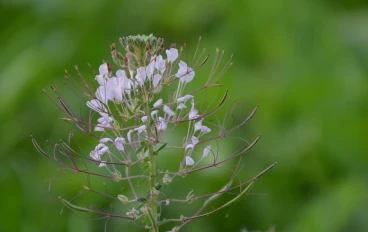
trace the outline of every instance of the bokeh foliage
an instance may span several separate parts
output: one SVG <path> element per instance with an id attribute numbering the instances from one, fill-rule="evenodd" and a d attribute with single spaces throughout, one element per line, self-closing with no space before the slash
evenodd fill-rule
<path id="1" fill-rule="evenodd" d="M 58 167 L 36 153 L 28 136 L 32 134 L 41 141 L 65 138 L 71 129 L 58 119 L 61 115 L 40 91 L 48 85 L 61 82 L 65 68 L 71 71 L 76 63 L 87 77 L 93 78 L 87 66 L 87 62 L 97 69 L 102 60 L 111 60 L 109 46 L 121 36 L 142 33 L 152 33 L 166 39 L 166 46 L 175 41 L 179 46 L 185 42 L 194 48 L 200 35 L 208 54 L 213 54 L 216 46 L 234 54 L 234 65 L 221 82 L 230 91 L 231 101 L 240 102 L 234 120 L 242 120 L 258 103 L 261 107 L 255 118 L 237 134 L 251 140 L 261 133 L 263 137 L 255 149 L 245 157 L 244 178 L 249 178 L 276 160 L 278 166 L 256 183 L 253 193 L 234 206 L 195 223 L 183 231 L 239 231 L 243 229 L 265 231 L 273 224 L 278 231 L 366 231 L 368 227 L 368 158 L 367 153 L 368 107 L 368 4 L 364 1 L 250 0 L 154 1 L 90 1 L 2 0 L 0 4 L 0 109 L 1 132 L 0 193 L 0 231 L 20 231 L 24 232 L 43 231 L 103 231 L 104 221 L 84 220 L 68 210 L 60 215 L 61 205 L 55 194 L 48 194 L 46 179 L 54 175 Z M 202 185 L 210 191 L 222 186 L 224 179 L 211 173 L 188 183 L 188 187 Z M 116 220 L 110 220 L 107 231 L 124 231 L 124 224 Z M 76 192 L 77 188 L 71 187 L 64 192 Z M 197 83 L 201 82 L 201 76 L 197 75 Z M 131 223 L 128 231 L 134 231 Z M 83 144 L 88 147 L 94 144 Z"/>

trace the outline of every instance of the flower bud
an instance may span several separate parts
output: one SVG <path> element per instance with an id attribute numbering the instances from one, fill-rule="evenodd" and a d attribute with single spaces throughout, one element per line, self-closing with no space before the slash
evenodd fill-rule
<path id="1" fill-rule="evenodd" d="M 127 197 L 124 195 L 118 195 L 118 199 L 124 204 L 127 204 L 129 200 L 128 197 Z"/>
<path id="2" fill-rule="evenodd" d="M 167 185 L 170 183 L 171 183 L 172 180 L 168 174 L 166 172 L 165 176 L 164 174 L 163 183 Z"/>

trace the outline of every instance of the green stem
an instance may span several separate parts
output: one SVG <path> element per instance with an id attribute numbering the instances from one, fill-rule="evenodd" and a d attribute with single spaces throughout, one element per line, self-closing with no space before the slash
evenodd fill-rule
<path id="1" fill-rule="evenodd" d="M 150 208 L 149 210 L 152 217 L 151 223 L 153 228 L 149 231 L 151 232 L 159 232 L 158 223 L 157 200 L 156 179 L 156 175 L 155 158 L 153 146 L 151 143 L 149 146 L 148 144 L 149 158 L 150 179 L 150 193 L 151 197 L 149 202 Z M 149 127 L 150 123 L 150 118 L 148 117 L 147 126 L 147 135 L 153 138 L 153 134 L 151 132 Z M 146 115 L 148 116 L 150 115 L 149 106 L 147 102 L 145 105 L 145 111 Z"/>
<path id="2" fill-rule="evenodd" d="M 155 157 L 153 151 L 153 147 L 151 144 L 148 149 L 149 149 L 149 157 L 150 159 L 149 163 L 150 167 L 150 177 L 151 175 L 150 183 L 150 187 L 151 197 L 150 204 L 152 212 L 152 216 L 154 221 L 154 225 L 152 225 L 153 229 L 150 231 L 154 232 L 158 232 L 158 227 L 157 222 L 158 218 L 157 213 L 157 205 L 156 186 L 156 178 Z"/>

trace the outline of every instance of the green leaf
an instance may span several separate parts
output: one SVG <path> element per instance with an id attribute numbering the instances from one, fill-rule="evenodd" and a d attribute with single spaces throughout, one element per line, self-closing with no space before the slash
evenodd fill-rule
<path id="1" fill-rule="evenodd" d="M 144 146 L 140 146 L 135 153 L 135 155 L 139 154 L 142 150 L 143 152 Z"/>
<path id="2" fill-rule="evenodd" d="M 158 152 L 165 148 L 167 145 L 167 143 L 166 143 L 162 145 L 154 152 L 158 154 Z"/>
<path id="3" fill-rule="evenodd" d="M 147 198 L 140 198 L 136 200 L 140 203 L 143 203 L 147 201 Z"/>

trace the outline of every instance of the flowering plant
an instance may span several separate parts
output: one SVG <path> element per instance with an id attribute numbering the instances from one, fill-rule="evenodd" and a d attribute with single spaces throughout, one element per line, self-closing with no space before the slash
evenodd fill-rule
<path id="1" fill-rule="evenodd" d="M 148 230 L 158 232 L 161 226 L 167 223 L 176 223 L 170 231 L 178 231 L 193 220 L 206 216 L 235 203 L 248 193 L 257 179 L 272 168 L 273 164 L 251 179 L 234 184 L 234 180 L 241 169 L 240 162 L 242 155 L 251 149 L 258 141 L 260 136 L 233 154 L 223 158 L 219 148 L 214 146 L 215 142 L 223 139 L 249 121 L 257 111 L 257 107 L 245 120 L 229 129 L 206 120 L 221 107 L 227 98 L 227 91 L 216 106 L 209 105 L 201 111 L 196 100 L 196 94 L 210 88 L 220 88 L 218 81 L 232 64 L 230 59 L 220 70 L 220 64 L 224 55 L 217 49 L 212 69 L 205 84 L 200 88 L 189 93 L 185 91 L 188 84 L 194 80 L 196 70 L 205 64 L 209 58 L 199 54 L 197 48 L 191 65 L 183 61 L 183 47 L 179 51 L 174 44 L 161 55 L 164 50 L 163 39 L 152 36 L 137 36 L 122 37 L 120 41 L 125 50 L 125 55 L 118 52 L 114 44 L 111 47 L 113 60 L 119 69 L 115 70 L 109 62 L 102 63 L 92 85 L 87 82 L 77 68 L 78 76 L 84 88 L 80 94 L 89 110 L 87 120 L 75 113 L 72 108 L 59 93 L 56 85 L 50 86 L 57 96 L 53 98 L 44 90 L 44 92 L 66 116 L 63 120 L 96 139 L 96 146 L 86 155 L 78 151 L 72 146 L 70 137 L 67 143 L 61 140 L 55 144 L 53 155 L 43 150 L 32 136 L 32 141 L 39 152 L 67 169 L 87 176 L 87 185 L 82 185 L 83 190 L 78 196 L 90 192 L 104 196 L 126 206 L 124 214 L 114 214 L 92 207 L 79 207 L 71 200 L 59 197 L 65 207 L 78 212 L 87 212 L 98 215 L 106 219 L 115 218 L 127 219 Z M 165 190 L 179 177 L 183 177 L 212 168 L 219 168 L 222 164 L 239 158 L 239 162 L 226 185 L 215 192 L 195 196 L 191 190 L 185 198 L 175 198 L 165 194 Z M 199 210 L 192 216 L 182 216 L 175 218 L 163 218 L 163 212 L 170 204 L 189 203 L 204 200 Z M 118 193 L 114 195 L 97 191 L 90 182 L 91 176 L 127 183 L 128 189 L 125 194 Z M 177 169 L 163 171 L 156 167 L 164 152 L 168 152 L 179 159 Z M 238 190 L 236 196 L 226 203 L 212 210 L 205 212 L 206 206 L 222 194 L 230 192 L 232 190 Z M 171 142 L 175 127 L 185 126 L 186 133 L 182 140 Z M 76 81 L 68 72 L 65 77 L 67 81 Z M 98 169 L 90 166 L 88 162 L 98 166 Z M 214 136 L 209 136 L 214 130 L 218 131 Z"/>

